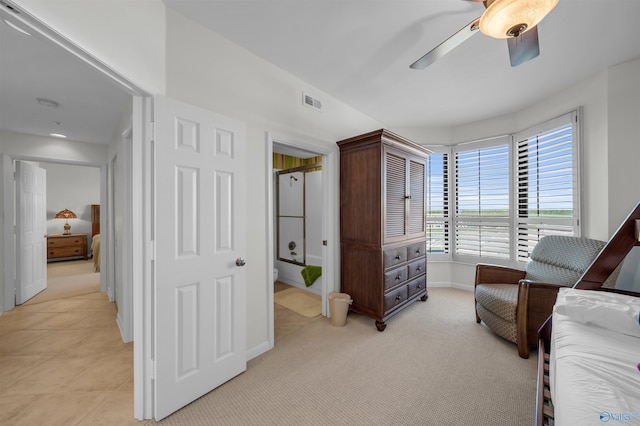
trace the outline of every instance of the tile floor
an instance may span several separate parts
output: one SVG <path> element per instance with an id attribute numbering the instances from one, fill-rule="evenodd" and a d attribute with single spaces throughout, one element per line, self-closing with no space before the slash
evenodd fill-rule
<path id="1" fill-rule="evenodd" d="M 116 305 L 108 301 L 106 294 L 96 292 L 68 298 L 19 306 L 0 315 L 0 425 L 142 425 L 155 423 L 136 421 L 133 416 L 133 343 L 122 343 L 116 323 Z M 306 318 L 276 304 L 275 317 L 275 336 L 277 340 L 320 318 Z M 276 291 L 289 287 L 282 284 Z"/>
<path id="2" fill-rule="evenodd" d="M 23 305 L 0 315 L 0 425 L 145 425 L 133 418 L 133 344 L 122 342 L 116 323 L 116 308 L 103 293 L 92 293 L 84 295 L 40 303 Z"/>
<path id="3" fill-rule="evenodd" d="M 304 327 L 312 322 L 322 318 L 322 315 L 311 318 L 306 317 L 277 304 L 274 304 L 274 343 L 277 344 L 278 340 Z M 292 287 L 277 280 L 274 284 L 274 292 L 282 291 Z"/>

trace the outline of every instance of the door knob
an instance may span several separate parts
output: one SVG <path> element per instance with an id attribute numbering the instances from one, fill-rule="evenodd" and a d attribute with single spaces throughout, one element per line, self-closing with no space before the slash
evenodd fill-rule
<path id="1" fill-rule="evenodd" d="M 240 257 L 238 258 L 237 258 L 235 262 L 236 266 L 240 267 L 245 265 L 246 264 L 246 260 L 244 258 Z"/>

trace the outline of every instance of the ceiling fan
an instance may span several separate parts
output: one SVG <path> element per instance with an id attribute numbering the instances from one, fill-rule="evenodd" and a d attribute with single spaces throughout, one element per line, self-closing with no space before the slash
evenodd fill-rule
<path id="1" fill-rule="evenodd" d="M 511 65 L 514 67 L 539 56 L 539 49 L 537 25 L 557 4 L 560 0 L 464 0 L 474 2 L 484 2 L 485 10 L 481 16 L 470 23 L 430 51 L 411 65 L 411 69 L 423 69 L 448 53 L 480 30 L 484 34 L 496 38 L 507 39 Z"/>

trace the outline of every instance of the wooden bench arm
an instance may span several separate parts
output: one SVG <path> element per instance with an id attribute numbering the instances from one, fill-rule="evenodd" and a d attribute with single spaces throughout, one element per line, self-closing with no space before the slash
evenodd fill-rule
<path id="1" fill-rule="evenodd" d="M 538 331 L 551 314 L 557 298 L 557 294 L 560 288 L 568 286 L 552 283 L 547 283 L 537 282 L 523 279 L 519 281 L 518 296 L 518 300 L 516 309 L 517 327 L 517 340 L 519 355 L 524 358 L 528 358 L 530 345 L 537 343 Z"/>
<path id="2" fill-rule="evenodd" d="M 474 286 L 480 284 L 502 283 L 509 284 L 516 284 L 525 277 L 525 271 L 512 268 L 488 264 L 476 264 L 476 271 Z"/>

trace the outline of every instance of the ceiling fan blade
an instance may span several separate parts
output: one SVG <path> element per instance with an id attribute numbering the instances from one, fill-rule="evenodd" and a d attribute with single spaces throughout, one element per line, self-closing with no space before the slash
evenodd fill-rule
<path id="1" fill-rule="evenodd" d="M 540 52 L 539 50 L 538 33 L 537 25 L 523 33 L 517 37 L 508 38 L 507 40 L 511 65 L 513 68 L 532 59 L 538 56 Z"/>
<path id="2" fill-rule="evenodd" d="M 448 53 L 476 33 L 479 28 L 478 24 L 479 18 L 473 21 L 451 36 L 412 64 L 409 67 L 413 69 L 423 69 Z"/>

